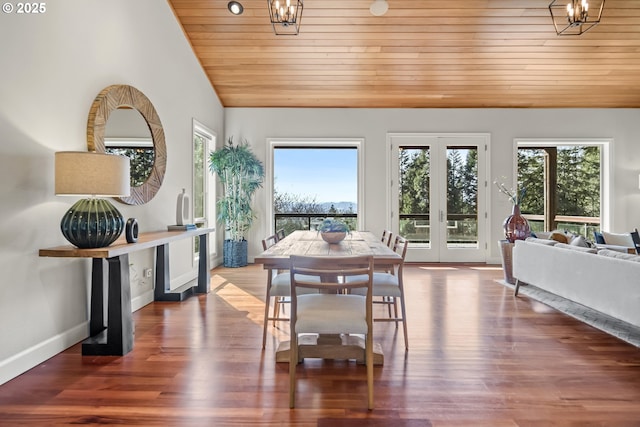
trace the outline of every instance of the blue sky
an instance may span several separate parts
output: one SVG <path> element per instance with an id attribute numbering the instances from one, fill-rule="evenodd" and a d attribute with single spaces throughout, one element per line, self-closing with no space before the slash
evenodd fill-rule
<path id="1" fill-rule="evenodd" d="M 274 167 L 275 181 L 274 186 L 278 192 L 306 195 L 314 197 L 318 203 L 328 202 L 357 202 L 357 149 L 324 148 L 320 149 L 301 149 L 279 148 L 274 151 Z"/>

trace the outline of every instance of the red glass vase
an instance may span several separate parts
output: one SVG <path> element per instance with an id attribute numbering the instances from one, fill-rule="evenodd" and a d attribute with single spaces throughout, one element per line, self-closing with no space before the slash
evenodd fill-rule
<path id="1" fill-rule="evenodd" d="M 520 209 L 518 204 L 514 204 L 511 215 L 506 218 L 503 224 L 503 227 L 505 231 L 505 236 L 508 241 L 512 243 L 516 240 L 524 240 L 530 236 L 530 227 L 528 221 L 521 214 Z"/>

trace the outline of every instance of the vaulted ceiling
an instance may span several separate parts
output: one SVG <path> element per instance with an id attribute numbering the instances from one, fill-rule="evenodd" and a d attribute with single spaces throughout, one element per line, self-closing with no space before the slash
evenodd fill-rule
<path id="1" fill-rule="evenodd" d="M 606 0 L 601 23 L 581 36 L 557 36 L 548 10 L 549 0 L 388 0 L 390 10 L 382 17 L 370 15 L 371 0 L 305 0 L 300 34 L 296 36 L 275 36 L 269 20 L 267 0 L 240 0 L 244 7 L 243 15 L 234 16 L 227 9 L 227 0 L 168 0 L 206 73 L 225 107 L 293 107 L 450 108 L 467 107 L 490 108 L 640 107 L 640 0 Z"/>

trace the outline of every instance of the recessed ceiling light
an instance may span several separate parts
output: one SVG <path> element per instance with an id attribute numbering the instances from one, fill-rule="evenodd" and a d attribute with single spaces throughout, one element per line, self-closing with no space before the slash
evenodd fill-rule
<path id="1" fill-rule="evenodd" d="M 389 6 L 386 0 L 374 0 L 370 7 L 370 13 L 375 16 L 381 16 L 385 14 L 388 10 Z"/>
<path id="2" fill-rule="evenodd" d="M 228 4 L 228 9 L 231 13 L 235 15 L 239 15 L 243 13 L 243 6 L 237 1 L 230 1 Z"/>

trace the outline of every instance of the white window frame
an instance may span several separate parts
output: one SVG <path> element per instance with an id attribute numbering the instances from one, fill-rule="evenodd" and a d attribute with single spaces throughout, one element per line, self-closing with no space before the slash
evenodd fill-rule
<path id="1" fill-rule="evenodd" d="M 267 138 L 266 151 L 266 166 L 265 189 L 267 193 L 265 211 L 269 220 L 269 224 L 267 228 L 267 234 L 271 234 L 275 233 L 274 226 L 274 152 L 275 148 L 297 147 L 320 148 L 356 148 L 357 152 L 357 221 L 357 229 L 363 229 L 366 223 L 364 215 L 365 193 L 365 170 L 364 163 L 365 159 L 364 146 L 364 138 Z"/>
<path id="2" fill-rule="evenodd" d="M 192 152 L 192 189 L 195 189 L 195 168 L 193 167 L 195 163 L 195 154 L 193 140 L 196 134 L 200 135 L 205 138 L 204 154 L 203 158 L 204 166 L 204 181 L 203 185 L 204 195 L 204 217 L 195 218 L 195 195 L 194 193 L 191 202 L 191 209 L 193 213 L 193 220 L 194 224 L 203 224 L 204 227 L 209 227 L 215 225 L 215 219 L 217 214 L 215 205 L 216 195 L 216 183 L 214 174 L 209 173 L 208 161 L 211 150 L 215 148 L 217 136 L 215 132 L 195 119 L 193 119 L 192 130 L 191 148 Z M 216 255 L 216 230 L 210 234 L 209 253 L 211 257 Z M 199 254 L 194 252 L 194 266 L 198 260 Z"/>
<path id="3" fill-rule="evenodd" d="M 397 165 L 398 159 L 396 154 L 399 147 L 406 144 L 411 145 L 416 145 L 414 139 L 434 140 L 433 146 L 442 146 L 446 148 L 449 139 L 469 138 L 475 140 L 472 145 L 478 145 L 478 184 L 479 188 L 478 205 L 478 258 L 472 257 L 463 261 L 472 262 L 483 262 L 487 260 L 490 253 L 489 244 L 491 237 L 491 230 L 489 220 L 491 216 L 490 199 L 490 192 L 487 188 L 491 169 L 491 133 L 438 133 L 422 132 L 398 133 L 387 133 L 387 152 L 391 154 L 388 159 L 386 173 L 388 185 L 386 190 L 387 204 L 389 211 L 386 228 L 396 232 L 399 231 L 398 219 L 399 215 L 399 203 L 397 197 L 399 183 L 394 169 Z M 420 250 L 421 244 L 410 243 L 407 255 L 407 260 L 421 262 L 446 262 L 450 260 L 441 256 L 440 250 L 432 252 L 434 254 L 433 258 L 424 257 L 424 254 L 416 257 L 415 253 Z M 440 200 L 440 206 L 447 201 Z M 484 145 L 484 154 L 480 151 Z M 438 213 L 432 212 L 433 218 Z M 396 183 L 392 182 L 395 177 Z M 480 197 L 482 191 L 484 196 Z M 484 157 L 484 161 L 480 160 Z"/>

